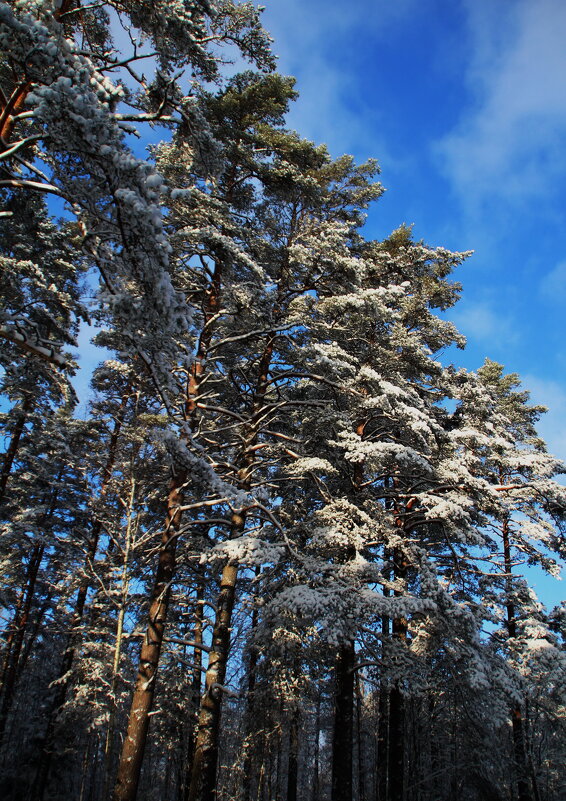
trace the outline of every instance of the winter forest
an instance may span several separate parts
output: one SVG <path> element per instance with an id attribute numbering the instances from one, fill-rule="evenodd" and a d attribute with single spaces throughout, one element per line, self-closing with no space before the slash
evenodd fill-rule
<path id="1" fill-rule="evenodd" d="M 364 235 L 365 210 L 383 194 L 377 162 L 331 157 L 325 147 L 286 127 L 286 114 L 297 95 L 293 78 L 278 75 L 259 7 L 235 0 L 15 0 L 0 3 L 0 326 L 2 451 L 0 455 L 0 798 L 9 801 L 565 801 L 566 789 L 566 606 L 546 610 L 529 583 L 529 565 L 557 577 L 566 552 L 566 466 L 549 454 L 535 427 L 545 408 L 532 404 L 517 375 L 488 358 L 478 371 L 464 370 L 440 357 L 449 346 L 465 347 L 464 338 L 444 314 L 460 297 L 453 273 L 468 254 L 422 243 L 403 225 L 379 242 Z M 91 330 L 97 354 L 87 413 L 76 411 L 77 336 Z"/>

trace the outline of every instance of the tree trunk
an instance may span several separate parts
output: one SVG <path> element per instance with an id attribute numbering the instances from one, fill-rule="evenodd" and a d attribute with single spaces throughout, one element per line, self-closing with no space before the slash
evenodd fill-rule
<path id="1" fill-rule="evenodd" d="M 518 801 L 533 801 L 527 779 L 528 773 L 522 715 L 520 704 L 515 704 L 512 709 L 511 713 L 515 764 L 517 779 Z M 517 637 L 515 606 L 510 596 L 512 591 L 511 573 L 512 569 L 512 560 L 510 538 L 509 519 L 504 519 L 502 529 L 504 552 L 504 567 L 507 577 L 506 581 L 507 597 L 506 609 L 508 634 L 511 639 Z"/>
<path id="2" fill-rule="evenodd" d="M 248 681 L 246 703 L 246 724 L 247 740 L 243 765 L 243 801 L 251 801 L 252 775 L 254 767 L 254 750 L 256 742 L 254 725 L 256 708 L 255 699 L 256 673 L 258 657 L 258 648 L 252 643 L 249 650 Z M 258 617 L 258 611 L 257 606 L 253 606 L 250 638 L 251 640 L 257 627 Z M 259 565 L 255 570 L 256 581 L 262 571 Z"/>
<path id="3" fill-rule="evenodd" d="M 335 705 L 332 762 L 332 780 L 331 801 L 352 801 L 352 753 L 353 729 L 354 673 L 355 649 L 353 641 L 341 645 L 336 665 L 335 692 Z"/>
<path id="4" fill-rule="evenodd" d="M 9 644 L 10 648 L 5 664 L 2 686 L 2 703 L 0 709 L 0 743 L 2 741 L 9 712 L 14 699 L 14 691 L 19 672 L 20 655 L 34 597 L 37 578 L 39 569 L 45 548 L 45 545 L 36 545 L 33 550 L 28 565 L 26 577 L 26 586 L 22 605 L 13 622 L 13 635 Z"/>
<path id="5" fill-rule="evenodd" d="M 212 642 L 205 682 L 205 692 L 201 702 L 197 739 L 193 764 L 189 801 L 214 801 L 216 794 L 216 780 L 218 753 L 219 730 L 222 690 L 218 687 L 224 683 L 230 642 L 230 628 L 239 566 L 227 564 L 222 571 L 220 595 L 218 601 Z M 245 432 L 238 473 L 239 486 L 244 490 L 250 490 L 250 474 L 254 461 L 254 449 L 258 439 L 258 420 L 261 416 L 276 334 L 269 333 L 258 367 L 258 374 L 254 396 L 251 421 Z M 243 511 L 232 513 L 229 532 L 231 538 L 241 535 L 245 528 L 247 513 Z"/>
<path id="6" fill-rule="evenodd" d="M 299 738 L 299 710 L 297 708 L 292 711 L 289 730 L 289 750 L 288 757 L 287 786 L 286 801 L 297 801 L 298 777 L 298 760 Z"/>
<path id="7" fill-rule="evenodd" d="M 389 693 L 389 721 L 388 780 L 389 790 L 388 801 L 403 801 L 404 795 L 404 758 L 405 706 L 403 694 L 399 686 L 399 682 L 395 682 Z"/>
<path id="8" fill-rule="evenodd" d="M 193 656 L 194 662 L 191 691 L 191 706 L 184 776 L 183 799 L 188 801 L 192 775 L 192 769 L 196 745 L 196 736 L 199 717 L 202 688 L 202 680 L 201 676 L 202 666 L 202 649 L 198 647 L 203 641 L 204 605 L 204 576 L 198 579 L 197 588 L 195 619 L 193 634 L 194 648 Z"/>
<path id="9" fill-rule="evenodd" d="M 65 702 L 71 678 L 71 670 L 74 662 L 77 645 L 77 631 L 82 621 L 90 583 L 87 573 L 95 559 L 102 530 L 102 521 L 94 516 L 85 561 L 85 576 L 82 580 L 78 590 L 74 609 L 63 655 L 56 682 L 56 688 L 47 714 L 48 722 L 33 784 L 32 801 L 42 801 L 47 787 L 52 756 L 52 741 L 55 735 L 56 718 L 58 711 Z M 102 477 L 100 492 L 100 499 L 104 498 L 113 472 L 120 433 L 124 421 L 131 387 L 122 396 L 108 445 L 108 455 Z"/>
<path id="10" fill-rule="evenodd" d="M 319 794 L 320 780 L 319 773 L 320 751 L 320 713 L 321 703 L 320 688 L 317 694 L 315 721 L 315 734 L 314 753 L 313 776 L 312 786 L 311 801 L 319 801 Z"/>
<path id="11" fill-rule="evenodd" d="M 123 745 L 114 792 L 114 801 L 133 801 L 136 797 L 154 696 L 159 658 L 163 641 L 172 583 L 174 578 L 176 565 L 175 556 L 180 517 L 181 488 L 184 483 L 184 475 L 173 478 L 168 500 L 168 512 L 166 524 L 162 537 L 155 580 L 150 602 L 148 624 L 141 650 L 140 660 L 130 712 L 126 736 Z"/>
<path id="12" fill-rule="evenodd" d="M 0 475 L 0 502 L 4 497 L 7 484 L 17 452 L 22 434 L 27 420 L 28 414 L 32 407 L 32 399 L 30 395 L 26 395 L 17 413 L 17 418 L 14 427 L 9 445 L 5 453 L 2 469 Z"/>
<path id="13" fill-rule="evenodd" d="M 388 749 L 388 801 L 403 801 L 404 797 L 405 773 L 405 703 L 400 681 L 396 680 L 391 687 L 389 695 L 389 726 Z M 408 566 L 405 556 L 400 548 L 395 548 L 393 555 L 393 567 L 395 579 L 405 580 Z M 403 617 L 393 618 L 392 625 L 392 636 L 405 644 L 408 627 L 407 620 Z M 402 596 L 402 591 L 396 591 L 395 596 Z"/>
<path id="14" fill-rule="evenodd" d="M 126 537 L 120 585 L 120 604 L 116 626 L 116 635 L 113 660 L 110 700 L 111 707 L 105 740 L 104 753 L 104 797 L 108 797 L 108 790 L 110 786 L 110 781 L 112 757 L 112 745 L 114 737 L 116 706 L 116 697 L 124 631 L 124 624 L 127 606 L 130 583 L 130 557 L 134 536 L 134 517 L 133 513 L 136 489 L 136 481 L 132 475 L 127 515 Z"/>
<path id="15" fill-rule="evenodd" d="M 227 564 L 222 570 L 220 593 L 218 601 L 211 648 L 205 682 L 205 691 L 201 703 L 199 722 L 189 795 L 189 801 L 214 801 L 216 794 L 216 780 L 221 702 L 230 642 L 230 627 L 235 594 L 238 569 L 237 565 Z"/>
<path id="16" fill-rule="evenodd" d="M 388 751 L 389 729 L 389 691 L 382 677 L 380 684 L 378 706 L 377 756 L 376 781 L 376 797 L 377 801 L 387 801 L 388 769 Z"/>
<path id="17" fill-rule="evenodd" d="M 360 679 L 359 673 L 356 673 L 355 681 L 356 695 L 356 714 L 357 734 L 358 792 L 358 801 L 365 801 L 366 797 L 365 743 L 363 720 L 363 688 Z"/>

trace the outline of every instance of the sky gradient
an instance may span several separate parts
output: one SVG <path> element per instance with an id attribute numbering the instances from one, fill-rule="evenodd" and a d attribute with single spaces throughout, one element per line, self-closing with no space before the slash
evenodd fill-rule
<path id="1" fill-rule="evenodd" d="M 300 98 L 290 113 L 289 124 L 304 136 L 327 144 L 333 156 L 351 152 L 359 161 L 375 156 L 380 164 L 386 192 L 369 215 L 365 230 L 368 238 L 383 238 L 402 223 L 414 225 L 414 238 L 459 251 L 475 251 L 454 276 L 463 284 L 462 300 L 448 315 L 469 340 L 467 350 L 445 353 L 444 359 L 475 370 L 488 357 L 503 364 L 507 372 L 518 372 L 533 401 L 550 408 L 538 427 L 551 452 L 566 460 L 566 346 L 564 336 L 566 289 L 566 6 L 563 0 L 403 0 L 358 0 L 350 6 L 335 0 L 267 0 L 263 21 L 273 37 L 279 72 L 296 76 Z M 529 579 L 548 606 L 561 602 L 565 586 L 530 570 Z"/>
<path id="2" fill-rule="evenodd" d="M 449 315 L 468 339 L 467 351 L 446 355 L 464 367 L 478 368 L 488 356 L 520 374 L 534 401 L 550 407 L 540 427 L 552 451 L 566 460 L 566 349 L 563 330 L 566 293 L 566 6 L 563 0 L 396 0 L 356 0 L 352 8 L 336 0 L 268 0 L 263 22 L 273 36 L 279 71 L 296 77 L 300 98 L 290 113 L 289 124 L 305 136 L 327 144 L 334 157 L 349 152 L 360 160 L 375 156 L 383 169 L 381 179 L 387 191 L 370 214 L 366 228 L 367 237 L 383 238 L 402 223 L 414 224 L 414 238 L 460 251 L 475 251 L 455 277 L 463 283 L 462 299 Z"/>

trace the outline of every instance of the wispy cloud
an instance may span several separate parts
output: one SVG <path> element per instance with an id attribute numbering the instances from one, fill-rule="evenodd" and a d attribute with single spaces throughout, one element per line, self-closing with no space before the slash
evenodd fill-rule
<path id="1" fill-rule="evenodd" d="M 566 173 L 566 93 L 564 83 L 566 72 L 566 4 L 561 0 L 525 0 L 504 4 L 483 0 L 466 0 L 472 56 L 467 73 L 469 95 L 457 125 L 435 147 L 440 164 L 465 205 L 472 209 L 479 207 L 494 195 L 514 203 L 532 201 L 534 195 L 543 196 L 555 181 L 557 174 Z"/>
<path id="2" fill-rule="evenodd" d="M 545 440 L 551 453 L 566 461 L 566 391 L 563 385 L 554 380 L 546 380 L 532 374 L 527 374 L 522 380 L 524 387 L 530 391 L 532 402 L 546 406 L 549 410 L 542 417 L 537 427 L 541 435 Z"/>
<path id="3" fill-rule="evenodd" d="M 381 161 L 393 161 L 389 146 L 380 135 L 380 109 L 366 107 L 363 114 L 352 106 L 352 98 L 357 96 L 359 75 L 344 66 L 348 59 L 348 48 L 354 48 L 359 30 L 371 31 L 376 47 L 392 26 L 400 24 L 419 0 L 400 0 L 394 4 L 376 3 L 372 0 L 362 0 L 346 8 L 342 5 L 316 0 L 306 3 L 301 0 L 272 0 L 264 14 L 263 22 L 274 38 L 274 51 L 279 57 L 279 71 L 297 76 L 297 87 L 301 98 L 292 108 L 288 118 L 289 124 L 314 141 L 327 143 L 332 154 L 338 156 L 345 152 L 356 154 L 357 158 L 366 158 L 378 153 Z"/>
<path id="4" fill-rule="evenodd" d="M 479 301 L 474 303 L 464 301 L 452 312 L 451 317 L 460 331 L 470 340 L 470 344 L 477 343 L 483 344 L 488 343 L 493 347 L 496 343 L 504 343 L 506 347 L 511 343 L 517 342 L 519 335 L 511 317 L 502 315 L 500 310 L 495 310 L 486 302 Z"/>
<path id="5" fill-rule="evenodd" d="M 540 286 L 541 293 L 544 298 L 553 302 L 562 303 L 566 300 L 566 261 L 562 261 L 542 279 Z"/>

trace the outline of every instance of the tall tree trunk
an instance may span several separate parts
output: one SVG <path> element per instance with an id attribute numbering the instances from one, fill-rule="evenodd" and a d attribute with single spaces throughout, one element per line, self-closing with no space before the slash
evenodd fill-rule
<path id="1" fill-rule="evenodd" d="M 189 801 L 214 801 L 216 794 L 216 778 L 218 754 L 219 728 L 222 692 L 225 679 L 230 640 L 230 628 L 235 596 L 238 569 L 237 565 L 226 564 L 222 572 L 220 590 L 205 683 L 205 691 L 201 703 L 199 722 L 189 795 Z"/>
<path id="2" fill-rule="evenodd" d="M 84 570 L 85 574 L 78 589 L 73 612 L 61 663 L 56 681 L 56 688 L 47 714 L 48 722 L 33 784 L 32 801 L 42 801 L 47 787 L 52 758 L 57 714 L 65 702 L 71 679 L 71 671 L 74 661 L 77 647 L 78 630 L 82 622 L 90 583 L 88 573 L 95 559 L 103 525 L 102 520 L 94 515 L 88 544 Z M 105 497 L 114 468 L 119 438 L 124 421 L 128 402 L 131 396 L 130 386 L 123 395 L 114 423 L 108 446 L 108 454 L 103 472 L 99 496 L 101 500 Z"/>
<path id="3" fill-rule="evenodd" d="M 17 412 L 17 418 L 14 427 L 9 445 L 5 453 L 1 472 L 0 473 L 0 502 L 4 497 L 7 484 L 12 468 L 18 449 L 21 437 L 23 433 L 28 416 L 33 404 L 31 396 L 27 394 Z"/>
<path id="4" fill-rule="evenodd" d="M 198 578 L 197 585 L 195 619 L 193 633 L 194 648 L 193 655 L 194 663 L 191 690 L 191 706 L 186 754 L 186 762 L 184 767 L 183 788 L 183 801 L 188 801 L 191 783 L 192 771 L 196 745 L 196 736 L 199 717 L 202 688 L 202 648 L 199 648 L 203 641 L 204 607 L 204 591 L 205 587 L 204 576 Z"/>
<path id="5" fill-rule="evenodd" d="M 107 797 L 110 784 L 110 779 L 112 759 L 112 747 L 114 735 L 116 708 L 116 697 L 124 631 L 124 624 L 127 606 L 130 583 L 130 555 L 134 538 L 134 517 L 133 513 L 136 489 L 136 481 L 132 475 L 127 510 L 128 514 L 126 530 L 126 537 L 120 586 L 120 604 L 116 626 L 116 634 L 112 670 L 112 679 L 110 697 L 111 706 L 105 740 L 104 753 L 104 797 Z"/>
<path id="6" fill-rule="evenodd" d="M 389 686 L 386 682 L 383 675 L 383 663 L 380 670 L 378 710 L 377 752 L 376 773 L 376 801 L 387 801 L 388 783 L 388 768 L 389 760 L 388 756 L 389 744 Z M 390 636 L 390 618 L 384 614 L 381 618 L 381 630 L 382 656 L 384 646 Z M 383 587 L 383 597 L 389 597 L 392 591 L 387 587 Z M 389 559 L 389 549 L 384 549 L 384 563 Z M 386 578 L 390 579 L 390 571 L 387 571 Z"/>
<path id="7" fill-rule="evenodd" d="M 216 794 L 216 780 L 218 753 L 219 731 L 222 691 L 219 687 L 224 684 L 230 641 L 230 630 L 238 572 L 238 565 L 227 564 L 222 571 L 220 593 L 217 606 L 212 642 L 205 682 L 205 692 L 201 702 L 198 730 L 189 796 L 189 801 L 214 801 Z M 251 421 L 245 434 L 238 474 L 239 485 L 244 490 L 249 490 L 251 473 L 254 461 L 254 449 L 258 440 L 258 425 L 268 384 L 267 384 L 276 334 L 269 333 L 258 367 L 258 376 L 254 396 Z M 232 514 L 230 524 L 230 539 L 242 534 L 246 526 L 247 512 L 241 511 Z"/>
<path id="8" fill-rule="evenodd" d="M 246 728 L 247 738 L 243 766 L 243 801 L 251 801 L 252 777 L 254 767 L 255 729 L 254 725 L 256 708 L 255 697 L 256 676 L 258 657 L 258 648 L 253 642 L 253 638 L 258 622 L 258 610 L 256 605 L 253 606 L 250 638 L 252 642 L 249 649 L 248 682 L 246 700 Z M 261 567 L 257 566 L 255 570 L 256 581 L 261 573 Z"/>
<path id="9" fill-rule="evenodd" d="M 398 678 L 392 685 L 389 695 L 389 726 L 388 749 L 388 801 L 403 801 L 405 787 L 405 703 L 402 688 Z M 393 569 L 395 579 L 405 580 L 408 566 L 405 556 L 400 548 L 395 548 L 393 555 Z M 393 618 L 392 625 L 392 636 L 405 644 L 408 627 L 407 620 L 403 617 Z M 402 591 L 395 591 L 395 596 L 402 596 Z"/>
<path id="10" fill-rule="evenodd" d="M 319 773 L 320 751 L 320 714 L 321 702 L 320 687 L 317 694 L 315 721 L 315 735 L 314 750 L 313 773 L 312 789 L 311 796 L 311 801 L 319 801 L 319 794 L 320 780 Z"/>
<path id="11" fill-rule="evenodd" d="M 358 787 L 358 797 L 359 801 L 365 801 L 366 797 L 365 743 L 363 720 L 363 687 L 360 678 L 359 673 L 356 673 L 355 680 L 356 706 L 357 739 Z"/>
<path id="12" fill-rule="evenodd" d="M 352 801 L 352 753 L 353 731 L 354 668 L 355 652 L 354 641 L 343 644 L 340 648 L 336 664 L 334 726 L 332 760 L 332 778 L 331 801 Z"/>
<path id="13" fill-rule="evenodd" d="M 378 706 L 377 756 L 376 771 L 376 801 L 387 801 L 388 771 L 388 753 L 389 731 L 389 691 L 382 676 L 380 683 Z"/>
<path id="14" fill-rule="evenodd" d="M 23 602 L 14 622 L 14 635 L 9 644 L 10 647 L 6 663 L 6 672 L 4 677 L 2 704 L 0 711 L 0 742 L 3 736 L 8 713 L 13 702 L 14 690 L 20 667 L 20 655 L 34 598 L 38 573 L 45 550 L 44 542 L 34 546 L 26 572 L 26 586 L 23 596 Z M 45 527 L 54 515 L 58 499 L 58 485 L 64 472 L 64 467 L 60 466 L 55 481 L 55 485 L 51 490 L 48 507 L 41 517 L 38 524 L 40 528 Z"/>
<path id="15" fill-rule="evenodd" d="M 44 552 L 45 546 L 41 544 L 34 547 L 28 565 L 26 576 L 26 584 L 22 606 L 15 618 L 13 624 L 13 636 L 10 642 L 10 648 L 5 665 L 2 686 L 2 702 L 0 708 L 0 742 L 2 742 L 9 712 L 13 702 L 16 682 L 19 674 L 20 655 L 34 598 L 37 578 L 39 569 Z"/>
<path id="16" fill-rule="evenodd" d="M 168 511 L 166 525 L 162 535 L 155 580 L 150 600 L 148 625 L 141 649 L 139 666 L 130 711 L 126 736 L 123 744 L 114 793 L 114 801 L 133 801 L 136 797 L 155 691 L 159 658 L 163 641 L 172 583 L 175 576 L 177 535 L 180 523 L 181 488 L 184 483 L 184 476 L 173 478 L 168 500 Z"/>
<path id="17" fill-rule="evenodd" d="M 404 697 L 397 680 L 392 686 L 389 695 L 389 741 L 388 760 L 389 792 L 388 801 L 403 801 L 404 793 L 404 758 L 405 710 Z"/>
<path id="18" fill-rule="evenodd" d="M 299 740 L 299 709 L 295 708 L 292 712 L 289 729 L 288 769 L 287 772 L 287 786 L 286 801 L 297 801 L 298 777 L 298 762 Z"/>
<path id="19" fill-rule="evenodd" d="M 126 737 L 123 745 L 114 792 L 114 801 L 133 801 L 136 797 L 149 725 L 149 717 L 153 702 L 157 670 L 168 612 L 171 585 L 175 572 L 175 556 L 178 532 L 180 528 L 183 489 L 188 477 L 185 471 L 181 470 L 173 475 L 170 486 L 166 524 L 162 539 L 154 587 L 151 597 L 148 628 L 141 652 L 140 661 L 130 712 Z M 197 402 L 201 383 L 204 376 L 205 364 L 214 330 L 212 322 L 220 307 L 222 264 L 216 261 L 210 284 L 203 299 L 204 320 L 198 343 L 196 356 L 188 378 L 185 403 L 185 415 L 190 427 L 196 427 Z"/>
<path id="20" fill-rule="evenodd" d="M 514 750 L 515 767 L 517 776 L 518 801 L 532 801 L 531 795 L 527 778 L 528 774 L 528 769 L 522 713 L 520 705 L 516 703 L 512 709 L 511 714 Z M 511 575 L 512 569 L 512 561 L 509 522 L 507 518 L 503 521 L 502 532 L 504 551 L 504 567 L 506 575 L 507 603 L 506 602 L 507 628 L 509 637 L 514 639 L 517 635 L 515 605 L 511 599 L 512 587 Z"/>

